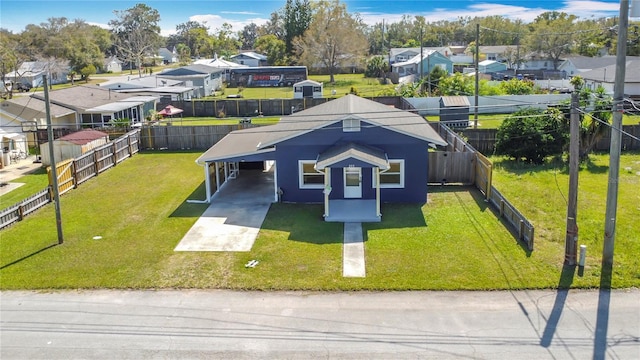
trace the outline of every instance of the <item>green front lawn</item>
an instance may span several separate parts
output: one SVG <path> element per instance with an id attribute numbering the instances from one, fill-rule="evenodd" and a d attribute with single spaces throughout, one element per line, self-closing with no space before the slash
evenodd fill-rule
<path id="1" fill-rule="evenodd" d="M 326 290 L 491 289 L 552 288 L 558 286 L 564 254 L 564 228 L 566 208 L 561 193 L 566 194 L 567 176 L 564 167 L 520 168 L 498 161 L 494 174 L 495 184 L 536 226 L 535 252 L 528 252 L 519 244 L 487 205 L 478 191 L 470 187 L 430 186 L 429 203 L 422 205 L 382 204 L 383 222 L 364 225 L 367 278 L 342 278 L 342 224 L 322 222 L 322 205 L 272 204 L 252 251 L 243 253 L 191 252 L 173 252 L 174 248 L 204 210 L 207 205 L 187 203 L 187 199 L 204 199 L 202 168 L 194 164 L 199 152 L 143 152 L 107 171 L 63 196 L 61 202 L 64 244 L 58 246 L 53 204 L 0 232 L 0 289 L 129 288 L 197 288 Z M 624 154 L 622 162 L 619 214 L 613 287 L 640 286 L 640 263 L 638 259 L 640 230 L 635 223 L 639 209 L 640 154 Z M 581 243 L 588 244 L 589 256 L 583 277 L 575 277 L 572 287 L 597 287 L 599 283 L 603 209 L 606 183 L 605 155 L 598 155 L 591 166 L 582 170 L 579 206 Z M 245 269 L 244 264 L 253 258 L 261 262 L 254 268 Z"/>

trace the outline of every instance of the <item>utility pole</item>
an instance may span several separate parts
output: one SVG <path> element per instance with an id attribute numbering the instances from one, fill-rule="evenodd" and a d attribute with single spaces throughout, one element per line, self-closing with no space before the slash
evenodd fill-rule
<path id="1" fill-rule="evenodd" d="M 602 264 L 611 266 L 613 263 L 618 192 L 618 184 L 621 148 L 623 103 L 624 99 L 624 90 L 626 59 L 627 31 L 628 26 L 629 4 L 629 0 L 621 0 L 620 6 L 616 66 L 613 106 L 613 124 L 611 130 L 610 153 L 608 184 L 605 219 L 605 227 Z"/>
<path id="2" fill-rule="evenodd" d="M 422 23 L 420 26 L 420 81 L 422 81 L 424 75 L 423 74 L 424 69 L 423 62 L 424 58 L 423 51 L 423 32 Z"/>
<path id="3" fill-rule="evenodd" d="M 565 246 L 565 265 L 575 266 L 577 259 L 578 238 L 577 215 L 578 182 L 579 158 L 579 126 L 580 116 L 578 111 L 579 103 L 579 88 L 572 92 L 570 115 L 570 152 L 569 159 L 570 163 L 568 204 Z"/>
<path id="4" fill-rule="evenodd" d="M 51 121 L 50 103 L 49 96 L 48 80 L 47 75 L 43 75 L 43 81 L 45 101 L 46 120 L 48 135 L 48 144 L 51 167 L 51 172 L 53 192 L 53 198 L 55 206 L 56 223 L 58 239 L 58 244 L 63 244 L 64 241 L 62 227 L 62 223 L 60 207 L 60 197 L 59 190 L 57 169 L 54 154 L 54 138 L 53 129 Z"/>
<path id="5" fill-rule="evenodd" d="M 478 123 L 478 104 L 479 82 L 479 39 L 480 25 L 478 22 L 476 25 L 475 54 L 475 85 L 474 98 L 475 102 L 474 113 L 474 129 L 477 129 Z"/>

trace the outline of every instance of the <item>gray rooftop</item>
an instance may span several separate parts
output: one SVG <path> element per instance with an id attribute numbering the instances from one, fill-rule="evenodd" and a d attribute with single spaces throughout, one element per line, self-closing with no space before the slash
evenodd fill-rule
<path id="1" fill-rule="evenodd" d="M 615 83 L 616 64 L 603 67 L 580 73 L 580 76 L 587 80 L 597 81 L 607 83 Z M 640 60 L 627 60 L 625 67 L 625 83 L 640 83 Z"/>
<path id="2" fill-rule="evenodd" d="M 213 146 L 197 159 L 198 163 L 221 160 L 228 158 L 251 154 L 260 151 L 272 151 L 272 147 L 278 143 L 349 118 L 356 118 L 364 122 L 363 126 L 379 126 L 434 144 L 443 146 L 448 145 L 423 118 L 419 115 L 398 109 L 353 95 L 348 95 L 291 115 L 282 118 L 278 124 L 236 131 L 229 134 Z"/>

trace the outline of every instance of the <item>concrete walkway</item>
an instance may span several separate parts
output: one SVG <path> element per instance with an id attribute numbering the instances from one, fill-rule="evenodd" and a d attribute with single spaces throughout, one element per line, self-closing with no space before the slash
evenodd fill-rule
<path id="1" fill-rule="evenodd" d="M 274 197 L 273 182 L 273 171 L 247 170 L 242 170 L 237 179 L 229 180 L 213 197 L 210 205 L 177 245 L 175 251 L 246 252 L 251 250 Z M 346 222 L 344 226 L 343 265 L 343 277 L 366 277 L 365 266 L 364 243 L 361 222 Z"/>
<path id="2" fill-rule="evenodd" d="M 344 234 L 343 257 L 343 277 L 365 277 L 366 272 L 365 267 L 364 240 L 363 241 L 362 223 L 344 223 Z"/>
<path id="3" fill-rule="evenodd" d="M 256 170 L 241 170 L 238 178 L 229 181 L 213 196 L 211 204 L 186 234 L 176 247 L 174 251 L 250 251 L 274 197 L 273 182 L 273 172 Z"/>

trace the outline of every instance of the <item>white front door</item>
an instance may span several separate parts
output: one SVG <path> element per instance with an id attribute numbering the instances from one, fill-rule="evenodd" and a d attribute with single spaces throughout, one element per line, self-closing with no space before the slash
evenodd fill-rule
<path id="1" fill-rule="evenodd" d="M 347 167 L 343 168 L 344 178 L 344 198 L 362 198 L 362 176 L 360 167 Z"/>

